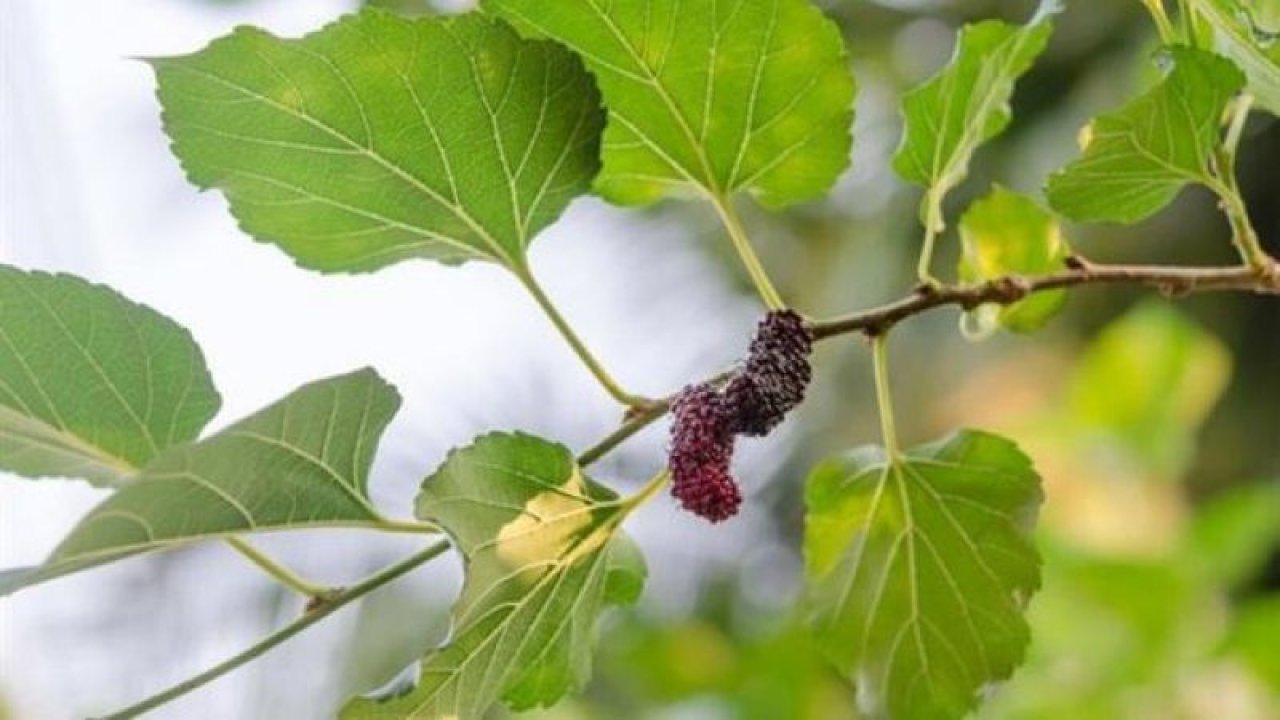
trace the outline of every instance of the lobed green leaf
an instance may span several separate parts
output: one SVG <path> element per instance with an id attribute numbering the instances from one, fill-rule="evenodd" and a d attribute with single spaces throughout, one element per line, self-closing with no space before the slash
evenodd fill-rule
<path id="1" fill-rule="evenodd" d="M 33 584 L 142 553 L 162 550 L 193 542 L 260 531 L 329 526 L 377 525 L 382 520 L 367 495 L 367 474 L 381 434 L 399 406 L 399 394 L 373 371 L 367 369 L 305 385 L 280 401 L 202 441 L 173 448 L 159 455 L 129 484 L 90 512 L 69 534 L 40 568 L 0 578 L 0 595 Z"/>
<path id="2" fill-rule="evenodd" d="M 131 301 L 111 289 L 69 275 L 28 272 L 0 265 L 0 469 L 35 478 L 51 476 L 82 478 L 96 485 L 119 486 L 128 483 L 137 470 L 166 448 L 195 438 L 219 409 L 220 401 L 199 347 L 186 330 L 156 311 Z"/>
<path id="3" fill-rule="evenodd" d="M 976 431 L 964 431 L 893 458 L 878 448 L 864 448 L 828 461 L 816 468 L 808 481 L 805 547 L 810 623 L 821 649 L 856 683 L 860 708 L 870 717 L 959 719 L 975 706 L 982 688 L 1009 677 L 1023 658 L 1030 634 L 1022 612 L 1040 582 L 1040 561 L 1029 537 L 1041 497 L 1039 479 L 1027 458 L 1009 440 Z"/>
<path id="4" fill-rule="evenodd" d="M 1159 85 L 1116 112 L 1096 117 L 1084 133 L 1084 155 L 1052 176 L 1046 192 L 1053 208 L 1075 221 L 1134 222 L 1145 218 L 1167 205 L 1188 182 L 1213 183 L 1212 158 L 1219 139 L 1220 121 L 1226 104 L 1245 85 L 1244 75 L 1229 61 L 1209 52 L 1187 47 L 1174 47 L 1163 50 L 1162 61 L 1172 65 L 1172 69 Z"/>
<path id="5" fill-rule="evenodd" d="M 821 197 L 848 164 L 855 86 L 838 29 L 806 0 L 733 0 L 729 2 L 684 2 L 680 0 L 483 0 L 482 6 L 530 33 L 551 38 L 577 52 L 595 75 L 609 111 L 601 149 L 603 166 L 595 188 L 607 199 L 624 205 L 644 205 L 673 193 L 692 191 L 721 198 L 745 190 L 776 207 Z"/>
<path id="6" fill-rule="evenodd" d="M 584 683 L 590 671 L 590 654 L 595 622 L 606 605 L 634 602 L 646 575 L 642 557 L 618 529 L 630 506 L 584 476 L 569 449 L 528 435 L 495 433 L 478 438 L 472 445 L 453 452 L 437 472 L 425 480 L 417 505 L 419 518 L 443 525 L 465 557 L 467 575 L 462 593 L 453 609 L 453 627 L 450 641 L 424 658 L 419 683 L 410 694 L 384 701 L 357 699 L 344 710 L 342 718 L 449 718 L 477 720 L 500 698 L 517 710 L 550 704 Z"/>
<path id="7" fill-rule="evenodd" d="M 571 200 L 587 190 L 596 170 L 602 112 L 592 80 L 575 57 L 553 44 L 523 40 L 503 24 L 476 14 L 447 18 L 407 19 L 368 9 L 295 41 L 282 39 L 246 26 L 190 56 L 154 60 L 166 131 L 191 181 L 201 188 L 221 188 L 245 230 L 261 240 L 276 243 L 302 265 L 322 271 L 371 271 L 407 258 L 426 258 L 448 263 L 485 259 L 518 268 L 533 237 L 558 217 Z"/>

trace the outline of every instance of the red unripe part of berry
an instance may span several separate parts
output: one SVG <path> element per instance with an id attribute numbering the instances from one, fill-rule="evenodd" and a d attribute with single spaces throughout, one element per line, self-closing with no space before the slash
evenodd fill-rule
<path id="1" fill-rule="evenodd" d="M 724 396 L 708 383 L 686 387 L 677 397 L 672 406 L 673 419 L 669 457 L 669 467 L 672 474 L 672 493 L 685 509 L 714 522 L 719 522 L 736 514 L 741 503 L 741 494 L 730 472 L 734 441 Z"/>

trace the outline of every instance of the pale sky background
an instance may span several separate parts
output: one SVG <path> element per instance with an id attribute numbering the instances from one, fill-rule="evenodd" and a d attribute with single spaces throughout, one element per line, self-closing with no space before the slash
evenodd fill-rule
<path id="1" fill-rule="evenodd" d="M 613 427 L 618 413 L 512 280 L 493 266 L 449 269 L 413 261 L 371 276 L 327 277 L 300 270 L 280 251 L 241 235 L 217 193 L 200 194 L 186 184 L 160 130 L 151 70 L 130 58 L 190 52 L 245 22 L 291 36 L 317 28 L 353 6 L 336 0 L 279 0 L 219 6 L 180 0 L 0 0 L 0 261 L 24 267 L 72 272 L 109 285 L 188 326 L 200 343 L 225 400 L 214 429 L 277 399 L 305 382 L 372 364 L 400 389 L 405 401 L 382 446 L 372 480 L 374 499 L 391 515 L 407 515 L 420 478 L 436 466 L 446 450 L 488 429 L 525 428 L 582 449 Z M 115 710 L 221 660 L 298 613 L 298 605 L 228 550 L 215 545 L 157 558 L 134 560 L 41 586 L 0 601 L 0 692 L 20 720 L 60 720 Z M 584 201 L 534 244 L 533 263 L 553 297 L 608 366 L 634 391 L 657 394 L 723 366 L 741 353 L 759 308 L 729 292 L 718 272 L 688 248 L 687 231 L 625 216 L 594 201 Z M 324 717 L 338 701 L 358 612 L 345 611 L 253 665 L 148 717 L 223 720 Z M 700 562 L 746 554 L 745 562 L 775 569 L 778 549 L 748 539 L 761 536 L 766 514 L 751 509 L 718 532 L 689 535 L 700 523 L 662 499 L 646 508 L 630 525 L 652 561 L 648 602 L 677 608 L 692 596 Z M 104 494 L 78 482 L 26 480 L 0 475 L 0 568 L 37 563 Z M 422 541 L 335 532 L 271 537 L 258 542 L 301 571 L 327 581 L 348 581 L 410 552 Z M 448 559 L 404 582 L 398 596 L 423 627 L 423 643 L 440 633 L 438 612 L 456 590 L 457 566 Z M 665 425 L 644 434 L 626 462 L 603 465 L 599 478 L 623 489 L 638 484 L 661 464 Z M 766 443 L 753 443 L 738 455 L 747 495 L 771 473 Z M 778 601 L 796 582 L 760 570 L 762 602 Z M 394 633 L 401 617 L 388 612 L 377 628 Z"/>

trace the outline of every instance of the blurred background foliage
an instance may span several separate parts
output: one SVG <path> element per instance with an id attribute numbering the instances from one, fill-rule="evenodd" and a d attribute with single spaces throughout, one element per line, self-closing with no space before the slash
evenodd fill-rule
<path id="1" fill-rule="evenodd" d="M 962 338 L 950 309 L 914 319 L 893 335 L 892 355 L 900 431 L 910 441 L 930 440 L 957 426 L 975 426 L 1008 434 L 1035 459 L 1048 491 L 1038 541 L 1045 558 L 1043 588 L 1030 605 L 1033 639 L 1027 664 L 978 713 L 983 719 L 1260 720 L 1280 717 L 1280 307 L 1274 299 L 1221 294 L 1170 301 L 1121 287 L 1073 292 L 1064 314 L 1033 337 L 1001 335 L 977 345 Z M 827 668 L 808 641 L 792 606 L 799 584 L 802 482 L 809 468 L 825 455 L 878 439 L 868 356 L 862 340 L 847 338 L 820 347 L 811 399 L 787 427 L 786 459 L 748 501 L 769 510 L 769 533 L 696 575 L 687 605 L 649 596 L 635 609 L 611 614 L 602 628 L 595 678 L 585 695 L 552 709 L 519 715 L 537 720 L 711 718 L 836 720 L 857 717 L 852 689 Z M 958 26 L 990 16 L 1022 22 L 1034 3 L 987 0 L 827 0 L 821 3 L 844 30 L 860 88 L 853 166 L 829 199 L 779 215 L 750 212 L 753 237 L 780 290 L 802 311 L 819 317 L 883 302 L 910 289 L 919 245 L 918 192 L 895 179 L 888 162 L 900 134 L 897 100 L 946 61 Z M 1115 106 L 1153 80 L 1154 33 L 1140 1 L 1073 0 L 1061 15 L 1049 50 L 1018 87 L 1011 129 L 978 154 L 971 177 L 948 201 L 951 229 L 941 242 L 936 268 L 950 278 L 959 255 L 953 224 L 965 207 L 996 184 L 1037 193 L 1047 173 L 1076 155 L 1076 132 L 1091 115 Z M 1193 189 L 1152 220 L 1133 226 L 1067 227 L 1068 243 L 1096 262 L 1231 263 L 1228 229 L 1208 194 Z M 445 602 L 424 610 L 421 596 L 391 589 L 365 603 L 359 615 L 361 645 L 339 661 L 340 687 L 376 686 L 446 631 Z M 1239 171 L 1255 224 L 1268 251 L 1280 255 L 1280 120 L 1256 114 L 1246 131 Z M 749 283 L 709 210 L 670 202 L 646 213 L 641 222 L 656 229 L 677 226 L 738 293 L 749 296 Z M 408 13 L 461 10 L 466 2 L 371 0 L 366 3 Z M 645 465 L 652 460 L 626 448 L 604 465 L 610 470 Z M 290 612 L 279 593 L 254 598 L 269 618 Z M 239 6 L 268 0 L 173 0 Z M 1268 0 L 1262 8 L 1280 22 L 1280 3 Z M 683 561 L 654 554 L 650 564 Z"/>
<path id="2" fill-rule="evenodd" d="M 977 714 L 986 720 L 1280 718 L 1280 308 L 1269 298 L 1223 296 L 1173 302 L 1125 289 L 1091 289 L 1073 294 L 1064 315 L 1034 338 L 1003 336 L 976 345 L 963 340 L 950 311 L 911 321 L 894 334 L 892 358 L 900 418 L 908 438 L 927 440 L 960 425 L 991 429 L 1015 438 L 1034 459 L 1047 484 L 1039 541 L 1045 560 L 1043 588 L 1031 605 L 1032 641 L 1028 662 Z M 785 297 L 818 317 L 872 304 L 910 287 L 920 233 L 917 191 L 896 180 L 887 164 L 899 136 L 898 97 L 946 62 L 956 27 L 989 17 L 1023 22 L 1030 3 L 928 0 L 823 3 L 844 30 L 860 86 L 854 166 L 830 199 L 781 216 L 753 215 L 754 236 Z M 750 570 L 729 567 L 705 582 L 692 615 L 672 619 L 639 608 L 605 628 L 597 678 L 588 696 L 537 718 L 798 718 L 828 720 L 858 717 L 850 689 L 824 665 L 783 603 L 761 607 Z M 971 177 L 948 202 L 949 223 L 996 182 L 1037 194 L 1046 174 L 1076 154 L 1075 134 L 1090 116 L 1117 105 L 1155 79 L 1149 57 L 1156 46 L 1150 21 L 1139 2 L 1077 2 L 1060 15 L 1050 49 L 1018 87 L 1010 130 L 977 155 Z M 877 438 L 865 348 L 854 339 L 822 350 L 813 396 L 801 412 L 793 455 L 763 492 L 778 521 L 779 546 L 795 552 L 803 524 L 799 486 L 809 467 L 825 455 Z M 1101 262 L 1231 263 L 1228 229 L 1207 194 L 1190 190 L 1168 211 L 1137 226 L 1068 227 L 1068 241 L 1076 251 Z M 1270 252 L 1280 254 L 1280 121 L 1256 114 L 1248 128 L 1240 178 L 1255 222 Z M 706 212 L 672 204 L 654 213 L 680 216 L 744 294 L 749 282 Z M 959 245 L 952 229 L 942 244 L 937 267 L 955 268 Z"/>

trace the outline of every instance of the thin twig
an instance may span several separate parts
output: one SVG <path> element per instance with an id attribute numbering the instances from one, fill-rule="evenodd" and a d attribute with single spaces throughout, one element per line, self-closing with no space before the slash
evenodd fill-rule
<path id="1" fill-rule="evenodd" d="M 397 563 L 384 568 L 366 579 L 314 604 L 309 605 L 305 614 L 238 654 L 196 676 L 177 684 L 134 705 L 103 717 L 98 720 L 126 720 L 137 717 L 196 689 L 257 658 L 350 603 L 403 576 L 444 552 L 450 546 L 448 541 L 440 541 Z"/>
<path id="2" fill-rule="evenodd" d="M 932 287 L 923 285 L 910 295 L 882 306 L 811 324 L 815 339 L 820 340 L 856 333 L 874 338 L 906 319 L 944 306 L 956 306 L 970 311 L 984 304 L 1010 305 L 1035 293 L 1093 285 L 1127 285 L 1151 288 L 1168 297 L 1179 297 L 1193 293 L 1233 291 L 1280 296 L 1280 263 L 1271 259 L 1261 268 L 1246 266 L 1224 267 L 1191 267 L 1094 264 L 1078 255 L 1067 259 L 1067 270 L 1037 277 L 1005 276 L 979 284 Z M 629 415 L 621 426 L 579 456 L 578 461 L 584 466 L 595 462 L 629 438 L 665 415 L 674 399 L 672 395 L 652 401 L 641 411 Z M 709 381 L 718 384 L 724 382 L 730 374 L 721 373 Z"/>
<path id="3" fill-rule="evenodd" d="M 1257 269 L 1247 266 L 1214 268 L 1120 265 L 1097 265 L 1077 256 L 1067 259 L 1068 270 L 1036 277 L 1006 276 L 975 285 L 945 286 L 937 289 L 921 288 L 913 294 L 887 305 L 813 324 L 815 338 L 823 339 L 853 332 L 874 336 L 884 332 L 906 318 L 943 306 L 954 305 L 969 311 L 983 304 L 1010 305 L 1034 293 L 1087 285 L 1130 285 L 1152 288 L 1167 296 L 1176 297 L 1199 292 L 1233 291 L 1280 295 L 1280 266 L 1273 259 L 1266 268 Z"/>

